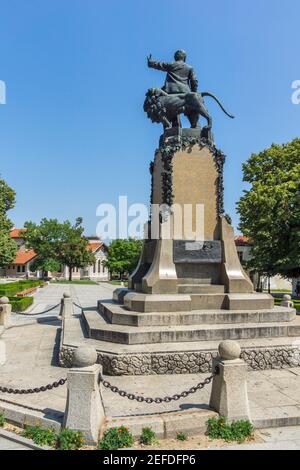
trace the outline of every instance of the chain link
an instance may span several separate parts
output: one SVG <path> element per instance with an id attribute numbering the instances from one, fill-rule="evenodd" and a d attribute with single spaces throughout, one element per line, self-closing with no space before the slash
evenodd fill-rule
<path id="1" fill-rule="evenodd" d="M 172 401 L 177 401 L 190 395 L 195 393 L 199 390 L 203 389 L 206 385 L 210 384 L 215 375 L 219 374 L 219 370 L 220 369 L 216 368 L 213 374 L 189 389 L 177 394 L 170 396 L 151 398 L 133 394 L 120 389 L 116 386 L 105 380 L 101 374 L 99 376 L 99 382 L 106 388 L 110 389 L 114 393 L 118 393 L 121 397 L 125 397 L 131 400 L 135 400 L 141 403 L 144 402 L 148 404 L 154 403 L 158 404 L 163 403 L 168 403 Z"/>
<path id="2" fill-rule="evenodd" d="M 67 380 L 67 378 L 63 379 L 61 379 L 50 384 L 43 386 L 35 388 L 23 389 L 16 389 L 5 387 L 0 386 L 0 392 L 4 393 L 13 394 L 31 394 L 43 392 L 56 388 L 65 384 Z"/>
<path id="3" fill-rule="evenodd" d="M 73 305 L 80 309 L 83 309 L 83 307 L 74 302 L 73 301 Z"/>
<path id="4" fill-rule="evenodd" d="M 60 303 L 44 311 L 36 313 L 25 313 L 15 312 L 16 314 L 24 316 L 34 316 L 44 314 L 49 312 L 55 309 L 61 305 L 61 303 Z"/>

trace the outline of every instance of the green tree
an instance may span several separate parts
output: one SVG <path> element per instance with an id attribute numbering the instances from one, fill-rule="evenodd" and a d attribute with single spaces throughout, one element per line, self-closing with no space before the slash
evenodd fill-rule
<path id="1" fill-rule="evenodd" d="M 253 244 L 251 252 L 252 258 L 247 267 L 256 270 L 261 274 L 269 276 L 278 274 L 288 278 L 300 276 L 300 139 L 296 139 L 284 145 L 274 145 L 258 154 L 253 154 L 247 162 L 243 165 L 244 181 L 250 184 L 250 189 L 246 190 L 237 205 L 240 216 L 240 228 L 243 233 L 250 238 Z"/>
<path id="2" fill-rule="evenodd" d="M 56 219 L 45 219 L 44 217 L 39 225 L 32 222 L 25 222 L 26 231 L 24 237 L 27 246 L 32 248 L 37 252 L 38 256 L 33 265 L 33 270 L 40 269 L 44 271 L 57 271 L 63 264 L 69 267 L 69 280 L 72 281 L 72 272 L 73 268 L 83 268 L 95 262 L 95 257 L 88 249 L 89 240 L 83 236 L 84 229 L 82 226 L 82 219 L 78 218 L 73 226 L 69 221 L 61 223 Z"/>
<path id="3" fill-rule="evenodd" d="M 108 248 L 108 255 L 107 259 L 103 264 L 108 268 L 111 273 L 118 273 L 121 279 L 125 274 L 131 273 L 135 268 L 138 262 L 142 247 L 142 240 L 136 240 L 131 238 L 129 239 L 117 239 L 112 241 Z"/>
<path id="4" fill-rule="evenodd" d="M 15 203 L 15 191 L 7 185 L 7 183 L 2 179 L 0 179 L 0 268 L 4 268 L 8 266 L 14 259 L 16 254 L 17 249 L 17 245 L 14 240 L 10 236 L 10 230 L 12 229 L 13 225 L 7 216 L 7 212 L 14 207 Z"/>

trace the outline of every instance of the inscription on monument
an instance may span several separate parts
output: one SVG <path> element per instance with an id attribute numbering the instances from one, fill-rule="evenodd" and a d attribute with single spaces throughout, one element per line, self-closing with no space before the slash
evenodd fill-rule
<path id="1" fill-rule="evenodd" d="M 217 240 L 209 241 L 196 241 L 174 240 L 173 245 L 173 258 L 175 263 L 221 263 L 222 259 L 221 245 L 221 241 Z"/>

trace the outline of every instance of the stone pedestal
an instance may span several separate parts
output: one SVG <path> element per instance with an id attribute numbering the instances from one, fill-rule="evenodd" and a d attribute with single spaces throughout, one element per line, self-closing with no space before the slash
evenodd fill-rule
<path id="1" fill-rule="evenodd" d="M 162 136 L 154 161 L 151 165 L 152 185 L 151 195 L 152 209 L 152 220 L 146 232 L 149 238 L 145 240 L 142 254 L 137 268 L 129 279 L 129 287 L 135 291 L 150 294 L 193 294 L 248 293 L 253 294 L 253 285 L 242 267 L 235 247 L 233 230 L 224 216 L 223 203 L 223 166 L 225 158 L 222 152 L 201 139 L 200 129 L 182 129 L 180 135 L 167 132 Z M 153 230 L 153 225 L 157 219 L 158 207 L 161 206 L 161 219 L 158 230 Z M 209 297 L 211 308 L 220 308 L 222 301 L 216 297 L 214 302 Z M 247 308 L 245 298 L 243 307 Z M 158 239 L 153 238 L 155 232 Z"/>
<path id="2" fill-rule="evenodd" d="M 240 357 L 241 349 L 238 343 L 229 340 L 220 344 L 219 349 L 219 356 L 213 361 L 213 370 L 218 369 L 218 374 L 214 377 L 212 386 L 210 402 L 210 407 L 216 411 L 222 416 L 226 417 L 229 422 L 241 420 L 251 420 L 250 415 L 250 411 L 247 388 L 247 365 Z"/>
<path id="3" fill-rule="evenodd" d="M 2 325 L 5 329 L 6 328 L 9 326 L 10 326 L 10 320 L 11 310 L 12 308 L 10 303 L 9 305 L 9 300 L 7 297 L 3 297 L 1 298 L 0 299 L 0 328 Z"/>
<path id="4" fill-rule="evenodd" d="M 93 348 L 85 347 L 81 347 L 76 350 L 73 359 L 75 367 L 69 370 L 67 377 L 68 392 L 67 399 L 66 410 L 64 418 L 64 427 L 82 432 L 85 439 L 85 444 L 97 444 L 101 426 L 105 419 L 105 415 L 99 389 L 98 378 L 102 368 L 99 364 L 95 364 L 97 357 L 97 353 Z"/>

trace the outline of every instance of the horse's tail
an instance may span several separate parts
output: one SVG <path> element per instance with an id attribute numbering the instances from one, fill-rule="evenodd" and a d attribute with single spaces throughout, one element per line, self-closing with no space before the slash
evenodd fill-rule
<path id="1" fill-rule="evenodd" d="M 221 103 L 218 99 L 217 97 L 212 94 L 208 92 L 201 92 L 202 97 L 208 96 L 214 99 L 218 104 L 224 113 L 228 116 L 233 119 L 234 117 L 234 116 L 227 112 Z"/>

